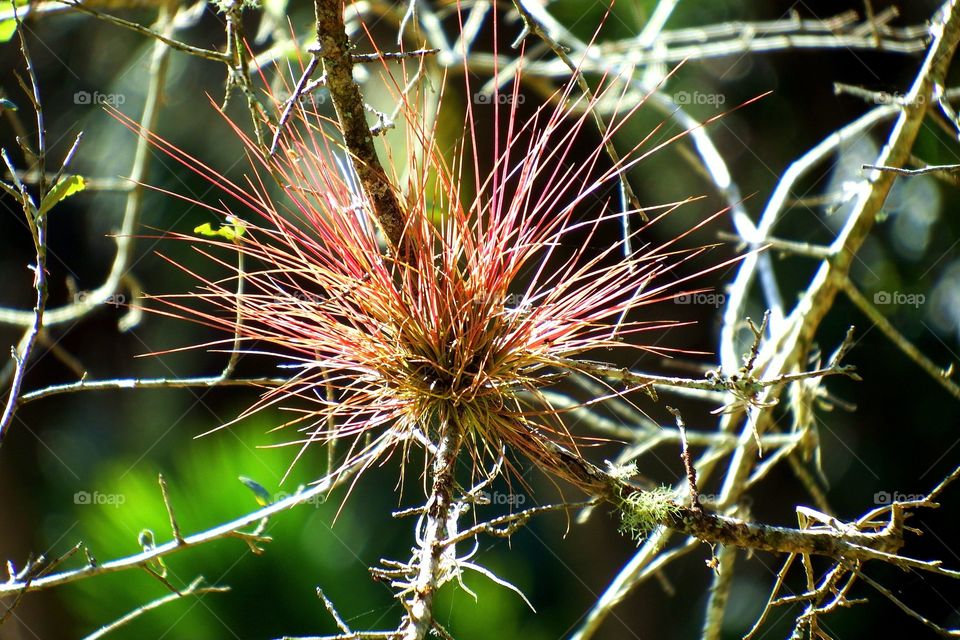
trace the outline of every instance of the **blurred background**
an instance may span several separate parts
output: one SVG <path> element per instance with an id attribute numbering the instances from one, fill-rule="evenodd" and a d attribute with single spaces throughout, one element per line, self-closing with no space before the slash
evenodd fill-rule
<path id="1" fill-rule="evenodd" d="M 272 408 L 208 436 L 196 437 L 231 420 L 258 399 L 256 390 L 231 389 L 76 392 L 22 406 L 0 455 L 0 556 L 22 567 L 31 553 L 54 558 L 82 540 L 99 561 L 136 553 L 144 528 L 164 542 L 171 537 L 156 474 L 165 474 L 183 531 L 196 532 L 254 510 L 258 502 L 237 476 L 253 478 L 271 493 L 290 492 L 324 474 L 325 453 L 306 454 L 281 485 L 296 450 L 272 447 L 290 436 L 270 430 L 286 418 Z M 393 509 L 421 504 L 423 490 L 414 477 L 398 490 L 398 465 L 395 460 L 364 475 L 346 500 L 345 490 L 270 519 L 265 553 L 255 556 L 242 541 L 227 539 L 168 558 L 169 581 L 181 587 L 199 575 L 232 591 L 168 604 L 110 635 L 116 638 L 275 638 L 337 631 L 314 591 L 319 585 L 354 629 L 390 628 L 402 613 L 389 586 L 372 581 L 367 567 L 410 555 L 413 522 L 390 517 Z M 105 103 L 138 120 L 144 104 L 152 44 L 138 34 L 75 12 L 52 11 L 33 15 L 24 26 L 42 92 L 52 163 L 59 162 L 81 130 L 84 136 L 70 170 L 105 182 L 57 205 L 50 222 L 49 306 L 61 306 L 101 284 L 112 265 L 126 194 L 137 137 L 102 109 Z M 924 53 L 835 49 L 732 54 L 686 63 L 669 82 L 669 94 L 692 96 L 685 108 L 703 120 L 769 91 L 772 95 L 723 117 L 709 129 L 755 221 L 789 163 L 870 107 L 861 98 L 834 95 L 835 81 L 899 95 L 907 92 Z M 817 335 L 824 353 L 832 352 L 852 323 L 859 339 L 848 358 L 865 380 L 832 379 L 826 386 L 839 403 L 820 420 L 826 495 L 838 518 L 852 519 L 895 495 L 923 494 L 960 463 L 960 404 L 911 362 L 841 295 Z M 538 517 L 507 541 L 482 538 L 474 559 L 524 591 L 536 614 L 514 593 L 475 573 L 464 578 L 473 595 L 452 583 L 440 593 L 439 616 L 460 640 L 492 637 L 552 640 L 569 636 L 636 548 L 607 511 L 599 508 L 584 525 L 559 514 Z M 960 224 L 957 189 L 930 176 L 898 181 L 852 272 L 867 297 L 901 294 L 901 303 L 878 307 L 921 351 L 943 366 L 960 359 Z M 129 289 L 80 320 L 49 328 L 26 377 L 25 391 L 79 379 L 218 375 L 228 356 L 199 349 L 147 356 L 220 338 L 201 326 L 148 313 L 129 331 L 117 328 L 133 292 Z M 144 572 L 122 572 L 29 595 L 0 629 L 0 640 L 79 638 L 168 591 Z M 237 181 L 248 166 L 236 137 L 213 106 L 224 98 L 224 66 L 173 51 L 156 133 Z M 628 596 L 599 633 L 599 638 L 697 638 L 711 577 L 704 546 Z M 146 192 L 131 271 L 145 293 L 191 292 L 197 282 L 159 254 L 211 278 L 224 274 L 185 243 L 156 239 L 166 231 L 190 232 L 213 215 L 158 192 Z M 777 236 L 828 244 L 843 221 L 842 193 L 887 137 L 886 124 L 854 141 L 796 186 Z M 629 178 L 642 204 L 656 204 L 704 195 L 643 235 L 643 241 L 663 243 L 727 204 L 686 161 L 691 143 L 681 140 L 633 168 Z M 620 364 L 672 375 L 698 375 L 715 364 L 722 307 L 709 301 L 704 304 L 666 304 L 644 310 L 653 318 L 696 321 L 655 337 L 659 345 L 704 353 L 667 362 L 653 355 Z M 739 21 L 827 18 L 849 10 L 865 12 L 862 0 L 681 2 L 666 27 L 676 29 Z M 31 310 L 32 245 L 18 202 L 0 196 L 0 307 Z M 742 638 L 762 609 L 782 559 L 760 554 L 741 558 L 723 633 Z M 960 589 L 947 581 L 878 566 L 875 576 L 940 625 L 960 625 Z M 834 638 L 890 637 L 894 628 L 911 638 L 930 633 L 873 592 L 870 602 L 828 617 L 825 629 Z M 921 511 L 912 524 L 929 533 L 909 541 L 908 552 L 959 566 L 960 490 L 945 493 L 941 511 Z M 28 100 L 16 82 L 24 67 L 16 37 L 0 45 L 0 91 L 20 109 L 0 118 L 0 142 L 18 168 L 24 165 L 14 137 L 36 131 Z M 810 499 L 785 465 L 749 494 L 752 515 L 765 522 L 795 526 L 795 507 Z M 218 193 L 197 176 L 153 150 L 145 183 L 216 204 Z M 440 127 L 447 149 L 456 144 L 466 103 L 472 99 L 482 126 L 491 126 L 492 107 L 465 91 L 462 72 L 450 70 Z M 597 38 L 602 42 L 639 34 L 655 4 L 653 0 L 619 0 Z M 547 7 L 579 39 L 589 40 L 604 18 L 604 3 L 558 0 Z M 212 48 L 224 47 L 224 17 L 213 7 L 199 7 L 195 20 L 176 33 L 186 43 Z M 956 136 L 928 123 L 915 146 L 915 155 L 932 164 L 960 163 Z M 772 252 L 788 306 L 806 287 L 818 262 Z M 712 429 L 711 407 L 674 398 L 656 404 L 640 396 L 634 400 L 657 421 L 670 423 L 664 404 L 680 406 L 689 425 Z M 641 473 L 656 482 L 675 483 L 683 474 L 676 451 L 660 449 L 638 461 Z M 874 3 L 876 13 L 896 4 L 901 13 L 890 26 L 924 25 L 940 4 L 931 0 Z M 617 147 L 627 150 L 665 118 L 646 106 L 617 137 Z M 522 85 L 519 118 L 527 117 L 559 83 L 540 78 Z M 157 16 L 153 1 L 93 5 L 148 26 Z M 557 489 L 546 479 L 531 474 L 520 497 L 525 508 L 554 500 Z M 712 243 L 733 227 L 727 215 L 685 240 L 684 246 Z M 311 32 L 312 5 L 292 1 L 287 13 L 296 34 Z M 786 637 L 798 610 L 783 609 L 757 638 Z M 242 358 L 238 375 L 280 375 L 273 362 Z M 389 94 L 373 76 L 363 89 L 368 101 L 389 112 Z M 698 279 L 696 283 L 722 295 L 734 267 Z M 381 49 L 395 49 L 396 29 L 380 22 L 371 26 Z M 521 32 L 520 23 L 504 19 L 498 27 L 501 51 Z M 729 242 L 689 269 L 716 264 L 739 251 Z M 235 93 L 226 112 L 243 127 L 248 125 L 243 96 Z M 492 51 L 493 27 L 485 23 L 476 40 L 477 51 Z M 16 345 L 22 330 L 0 325 L 0 344 Z M 244 12 L 246 33 L 257 34 L 261 12 Z M 681 130 L 669 121 L 655 134 L 654 143 Z M 747 315 L 760 319 L 765 305 L 757 295 Z M 457 37 L 453 15 L 441 24 L 451 41 Z M 599 463 L 617 447 L 590 452 Z M 476 72 L 470 82 L 481 86 L 490 76 Z M 253 51 L 270 48 L 269 31 Z M 487 517 L 512 505 L 492 504 Z M 604 239 L 618 240 L 612 225 Z"/>

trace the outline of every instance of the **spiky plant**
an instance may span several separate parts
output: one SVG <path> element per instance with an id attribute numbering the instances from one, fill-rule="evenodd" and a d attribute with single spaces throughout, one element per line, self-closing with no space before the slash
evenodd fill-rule
<path id="1" fill-rule="evenodd" d="M 663 352 L 644 343 L 642 335 L 676 323 L 644 320 L 637 309 L 685 293 L 671 268 L 705 250 L 675 248 L 682 236 L 656 247 L 637 240 L 677 204 L 647 210 L 659 214 L 627 237 L 600 247 L 606 228 L 619 228 L 622 216 L 639 222 L 641 211 L 618 211 L 610 204 L 619 176 L 669 141 L 645 148 L 651 136 L 637 143 L 616 166 L 610 166 L 603 146 L 642 105 L 616 111 L 605 137 L 584 156 L 574 154 L 592 128 L 591 111 L 602 101 L 620 103 L 611 81 L 589 98 L 572 96 L 572 82 L 521 122 L 519 81 L 509 94 L 492 96 L 494 132 L 482 133 L 472 105 L 467 105 L 463 134 L 449 163 L 439 148 L 436 125 L 425 125 L 414 106 L 398 93 L 407 132 L 406 176 L 393 175 L 394 185 L 403 184 L 403 247 L 383 247 L 369 203 L 337 142 L 336 128 L 309 99 L 298 105 L 273 154 L 232 124 L 246 148 L 254 172 L 240 185 L 160 138 L 152 136 L 157 147 L 211 182 L 233 201 L 231 206 L 192 202 L 215 213 L 225 226 L 218 237 L 179 236 L 233 274 L 221 280 L 202 279 L 197 293 L 157 297 L 172 315 L 191 318 L 225 331 L 224 345 L 238 339 L 297 371 L 285 384 L 268 390 L 244 416 L 276 403 L 295 413 L 283 426 L 299 430 L 297 459 L 314 444 L 347 442 L 341 465 L 371 464 L 381 452 L 447 440 L 448 449 L 467 452 L 474 461 L 521 453 L 532 464 L 576 484 L 578 480 L 556 451 L 577 451 L 578 439 L 565 427 L 563 411 L 553 406 L 540 391 L 578 368 L 577 357 L 607 349 Z M 201 245 L 240 252 L 246 269 L 216 256 Z M 482 151 L 493 152 L 493 169 L 483 173 Z M 279 114 L 284 104 L 271 97 Z M 624 256 L 624 246 L 640 246 Z"/>

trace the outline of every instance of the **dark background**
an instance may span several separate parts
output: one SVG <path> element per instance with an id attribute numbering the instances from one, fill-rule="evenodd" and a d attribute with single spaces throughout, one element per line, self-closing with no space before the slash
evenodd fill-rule
<path id="1" fill-rule="evenodd" d="M 195 436 L 230 420 L 257 399 L 254 391 L 220 389 L 88 393 L 60 396 L 21 408 L 0 456 L 0 556 L 22 566 L 30 552 L 55 557 L 82 539 L 101 561 L 139 551 L 137 535 L 148 527 L 163 541 L 170 535 L 155 476 L 165 473 L 184 531 L 195 532 L 248 512 L 257 506 L 237 475 L 253 477 L 271 491 L 289 491 L 323 474 L 324 454 L 307 455 L 280 487 L 294 450 L 258 448 L 284 441 L 283 433 L 268 433 L 283 417 L 271 410 L 202 439 Z M 367 473 L 341 510 L 342 490 L 325 505 L 304 505 L 271 521 L 265 555 L 252 555 L 241 541 L 225 540 L 168 559 L 171 581 L 183 585 L 199 574 L 233 591 L 167 605 L 112 635 L 118 638 L 262 638 L 335 632 L 314 590 L 320 585 L 355 629 L 390 628 L 401 614 L 388 587 L 372 582 L 366 569 L 384 558 L 406 558 L 411 544 L 412 521 L 391 519 L 390 511 L 422 499 L 415 481 L 399 496 L 395 463 Z M 819 413 L 829 500 L 838 517 L 850 520 L 874 507 L 877 492 L 925 493 L 960 462 L 960 407 L 840 295 L 817 336 L 824 351 L 832 351 L 852 322 L 860 339 L 848 358 L 865 380 L 831 379 L 826 388 L 857 410 Z M 710 129 L 755 217 L 791 161 L 870 106 L 853 97 L 833 95 L 833 81 L 905 93 L 921 62 L 921 55 L 838 50 L 739 55 L 685 64 L 669 89 L 722 94 L 726 110 L 769 90 L 773 95 L 725 117 Z M 541 517 L 507 541 L 482 539 L 475 560 L 520 588 L 538 611 L 533 615 L 516 595 L 475 573 L 464 580 L 479 602 L 454 584 L 443 590 L 437 611 L 459 638 L 522 637 L 530 640 L 566 637 L 631 555 L 636 544 L 617 533 L 617 519 L 599 509 L 584 526 L 557 515 Z M 82 129 L 85 138 L 72 168 L 85 176 L 114 177 L 128 174 L 136 138 L 96 105 L 75 104 L 76 91 L 123 95 L 122 112 L 139 118 L 151 45 L 140 36 L 78 14 L 48 16 L 26 26 L 44 100 L 52 159 L 59 159 Z M 956 362 L 960 330 L 960 226 L 955 189 L 927 178 L 900 181 L 852 273 L 863 292 L 923 293 L 924 305 L 881 307 L 895 325 L 938 364 Z M 116 330 L 123 308 L 106 305 L 75 324 L 51 328 L 50 340 L 79 363 L 91 378 L 215 375 L 227 356 L 198 350 L 149 356 L 142 355 L 202 343 L 214 336 L 200 326 L 148 314 L 132 332 Z M 0 633 L 0 638 L 78 638 L 166 591 L 147 574 L 126 571 L 28 596 Z M 50 223 L 50 307 L 69 302 L 71 277 L 80 291 L 96 288 L 109 269 L 125 194 L 86 191 L 57 206 Z M 241 177 L 245 163 L 235 140 L 206 97 L 223 98 L 223 67 L 174 52 L 158 130 L 161 135 L 229 176 Z M 698 635 L 710 580 L 706 546 L 669 567 L 663 575 L 673 592 L 654 579 L 629 595 L 602 629 L 601 638 L 690 638 Z M 684 141 L 644 162 L 630 177 L 642 202 L 657 203 L 705 194 L 645 237 L 652 242 L 667 240 L 725 204 L 677 153 Z M 726 21 L 783 19 L 792 9 L 811 19 L 863 8 L 860 1 L 796 3 L 722 0 L 682 3 L 668 25 L 674 28 Z M 0 305 L 31 309 L 31 243 L 18 205 L 4 196 L 0 202 Z M 837 638 L 889 637 L 895 628 L 912 638 L 930 633 L 876 594 L 859 588 L 852 595 L 870 597 L 870 603 L 825 618 L 825 630 Z M 947 580 L 875 566 L 870 573 L 935 622 L 957 626 L 959 590 Z M 157 251 L 210 275 L 217 272 L 182 243 L 139 239 L 133 272 L 148 293 L 190 291 L 196 283 L 158 257 Z M 762 553 L 740 563 L 725 628 L 726 637 L 741 638 L 762 609 L 782 559 Z M 910 553 L 958 567 L 960 491 L 946 492 L 941 511 L 922 511 L 911 523 L 927 532 L 907 546 Z M 650 316 L 698 322 L 656 337 L 662 345 L 709 352 L 717 350 L 720 308 L 664 304 Z M 753 516 L 765 522 L 795 525 L 794 506 L 811 502 L 785 465 L 749 494 Z M 144 236 L 153 228 L 189 232 L 212 215 L 161 194 L 147 193 L 142 218 Z M 836 228 L 825 207 L 795 202 L 778 228 L 777 236 L 827 244 Z M 797 198 L 829 195 L 861 162 L 852 153 L 833 158 L 797 186 Z M 149 184 L 206 198 L 213 193 L 199 177 L 157 155 L 149 175 Z M 16 40 L 0 45 L 0 85 L 32 132 L 31 113 L 11 71 L 23 68 Z M 552 4 L 551 12 L 581 38 L 589 38 L 603 14 L 600 5 L 564 0 Z M 26 377 L 25 390 L 77 379 L 77 374 L 43 347 Z M 787 303 L 804 290 L 817 264 L 809 259 L 774 255 Z M 957 142 L 927 123 L 914 153 L 930 163 L 958 163 Z M 636 34 L 653 2 L 620 2 L 600 40 Z M 639 461 L 641 472 L 658 481 L 675 483 L 682 471 L 675 451 L 660 449 Z M 203 19 L 178 37 L 201 46 L 223 46 L 223 21 L 210 9 Z M 903 2 L 896 25 L 919 24 L 932 15 L 937 2 Z M 714 428 L 709 406 L 674 401 L 694 428 Z M 623 147 L 661 121 L 661 116 L 644 109 L 619 142 Z M 786 637 L 797 609 L 774 614 L 763 638 Z M 552 484 L 531 475 L 526 507 L 553 498 Z M 451 73 L 447 88 L 454 122 L 464 100 L 462 75 Z M 649 355 L 635 366 L 676 375 L 689 372 Z M 717 232 L 733 230 L 726 216 L 686 244 L 715 242 Z M 0 142 L 19 164 L 11 121 L 0 120 Z M 119 506 L 75 504 L 79 491 L 112 496 Z M 697 281 L 722 292 L 734 272 L 722 270 Z M 240 363 L 241 374 L 276 374 L 268 365 L 251 359 Z M 663 405 L 637 398 L 654 419 L 670 421 Z M 305 4 L 291 10 L 293 24 L 308 25 L 311 7 Z M 0 326 L 0 344 L 17 344 L 20 330 Z M 118 13 L 148 24 L 155 13 L 144 10 Z M 718 111 L 713 105 L 695 105 L 690 112 L 705 119 Z M 520 88 L 536 104 L 542 85 Z M 734 254 L 729 246 L 712 253 L 707 262 Z M 764 312 L 758 296 L 749 307 L 754 319 Z M 511 41 L 519 27 L 508 23 L 501 39 Z M 880 145 L 888 129 L 882 125 L 869 139 Z M 239 98 L 229 114 L 245 124 Z M 712 356 L 682 359 L 712 366 Z"/>

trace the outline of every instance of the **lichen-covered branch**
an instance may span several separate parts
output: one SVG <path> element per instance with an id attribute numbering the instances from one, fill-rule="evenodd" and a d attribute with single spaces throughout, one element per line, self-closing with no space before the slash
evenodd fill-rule
<path id="1" fill-rule="evenodd" d="M 880 526 L 870 521 L 875 531 L 865 531 L 858 525 L 832 521 L 831 528 L 803 529 L 768 525 L 736 519 L 699 508 L 683 506 L 665 494 L 643 490 L 608 473 L 578 455 L 555 444 L 551 452 L 561 461 L 566 471 L 577 478 L 583 487 L 592 487 L 595 494 L 623 510 L 637 527 L 646 524 L 649 531 L 661 526 L 706 542 L 777 553 L 818 555 L 843 560 L 887 560 L 896 564 L 922 562 L 903 558 L 896 563 L 897 553 L 903 545 L 903 515 L 909 505 L 891 505 L 889 521 Z M 934 506 L 930 501 L 921 501 L 923 506 Z"/>

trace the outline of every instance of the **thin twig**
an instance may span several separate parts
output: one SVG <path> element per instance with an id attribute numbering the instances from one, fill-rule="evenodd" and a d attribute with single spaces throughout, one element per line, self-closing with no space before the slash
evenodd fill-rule
<path id="1" fill-rule="evenodd" d="M 284 128 L 289 120 L 301 97 L 307 93 L 305 90 L 309 81 L 320 62 L 319 55 L 319 51 L 315 49 L 311 49 L 311 58 L 296 85 L 293 93 L 287 101 L 277 125 L 271 145 L 269 149 L 269 155 L 274 155 Z M 322 83 L 315 85 L 320 87 Z"/>
<path id="2" fill-rule="evenodd" d="M 224 586 L 202 586 L 204 578 L 199 576 L 189 584 L 186 588 L 159 598 L 137 608 L 111 623 L 102 627 L 94 633 L 85 636 L 84 640 L 97 640 L 118 629 L 128 624 L 145 613 L 171 602 L 190 596 L 198 596 L 210 593 L 222 593 L 230 591 L 230 587 Z"/>
<path id="3" fill-rule="evenodd" d="M 184 539 L 177 521 L 169 494 L 167 483 L 162 473 L 159 473 L 158 479 L 164 504 L 169 518 L 172 533 L 175 540 L 180 544 L 184 544 Z"/>
<path id="4" fill-rule="evenodd" d="M 691 508 L 698 511 L 702 510 L 700 499 L 700 493 L 697 484 L 696 470 L 692 462 L 686 437 L 686 429 L 680 411 L 671 407 L 666 407 L 669 412 L 674 415 L 681 440 L 681 458 L 683 462 L 686 475 L 689 484 Z"/>
<path id="5" fill-rule="evenodd" d="M 30 82 L 30 94 L 37 120 L 37 170 L 41 177 L 39 183 L 39 204 L 34 203 L 24 187 L 20 185 L 22 210 L 31 233 L 35 251 L 35 262 L 32 266 L 35 297 L 32 322 L 21 344 L 21 349 L 12 348 L 12 357 L 15 362 L 15 368 L 6 404 L 0 420 L 0 447 L 4 443 L 18 405 L 18 400 L 26 371 L 35 345 L 42 328 L 47 298 L 47 271 L 46 267 L 48 214 L 43 208 L 48 191 L 45 180 L 46 134 L 39 85 L 22 25 L 14 9 L 16 24 L 22 56 L 25 62 Z M 66 163 L 72 154 L 68 154 Z"/>
<path id="6" fill-rule="evenodd" d="M 960 400 L 960 386 L 946 375 L 946 370 L 938 366 L 925 355 L 909 340 L 894 327 L 890 322 L 857 288 L 848 277 L 843 282 L 842 286 L 844 291 L 857 308 L 861 310 L 902 352 L 919 366 L 955 398 Z"/>
<path id="7" fill-rule="evenodd" d="M 514 47 L 525 37 L 526 33 L 533 33 L 545 42 L 560 60 L 565 64 L 576 81 L 581 91 L 590 103 L 596 102 L 594 96 L 580 66 L 573 62 L 564 47 L 553 38 L 543 27 L 539 20 L 531 13 L 522 0 L 513 0 L 514 5 L 518 12 L 524 24 L 524 32 L 516 40 Z M 627 176 L 620 168 L 622 164 L 620 156 L 615 147 L 607 125 L 598 111 L 591 109 L 591 114 L 600 133 L 605 150 L 617 172 L 618 179 L 625 198 L 632 208 L 644 222 L 648 222 L 648 217 L 629 183 Z M 632 233 L 626 232 L 626 238 L 632 237 Z"/>
<path id="8" fill-rule="evenodd" d="M 444 541 L 444 545 L 451 546 L 483 534 L 495 537 L 509 537 L 528 523 L 531 518 L 537 515 L 562 510 L 574 510 L 586 508 L 597 504 L 596 499 L 574 503 L 561 503 L 534 507 L 518 512 L 504 515 L 473 526 Z"/>
<path id="9" fill-rule="evenodd" d="M 393 52 L 385 52 L 362 54 L 351 54 L 351 59 L 354 64 L 366 64 L 384 61 L 400 61 L 412 58 L 420 58 L 437 54 L 442 50 L 438 48 L 424 48 L 409 51 Z"/>
<path id="10" fill-rule="evenodd" d="M 336 111 L 342 134 L 357 175 L 371 206 L 375 218 L 393 251 L 402 258 L 405 254 L 404 241 L 405 217 L 396 192 L 378 158 L 370 129 L 367 124 L 362 96 L 353 76 L 353 66 L 349 42 L 344 25 L 342 0 L 315 0 L 314 4 L 317 21 L 317 43 L 320 49 L 319 57 L 323 62 L 327 88 Z"/>
<path id="11" fill-rule="evenodd" d="M 241 346 L 242 338 L 241 334 L 243 327 L 243 301 L 245 276 L 244 263 L 244 251 L 237 249 L 237 284 L 235 296 L 235 317 L 233 335 L 233 341 L 228 361 L 221 373 L 220 377 L 223 379 L 229 379 L 233 374 L 241 355 Z"/>
<path id="12" fill-rule="evenodd" d="M 230 64 L 232 60 L 230 55 L 223 53 L 186 44 L 170 37 L 167 33 L 159 32 L 141 25 L 94 9 L 76 0 L 57 0 L 67 6 L 77 11 L 90 15 L 99 19 L 135 32 L 153 39 L 173 49 L 215 62 Z"/>
<path id="13" fill-rule="evenodd" d="M 193 378 L 159 378 L 100 380 L 93 381 L 84 379 L 77 382 L 54 385 L 23 394 L 19 399 L 20 405 L 58 395 L 86 391 L 150 389 L 202 388 L 225 387 L 278 387 L 290 381 L 284 378 L 232 378 L 224 379 L 220 376 Z"/>
<path id="14" fill-rule="evenodd" d="M 916 169 L 907 169 L 899 167 L 887 166 L 880 166 L 869 164 L 864 164 L 861 169 L 890 172 L 898 175 L 911 177 L 939 173 L 955 173 L 960 172 L 960 164 L 933 165 Z"/>
<path id="15" fill-rule="evenodd" d="M 916 611 L 899 599 L 888 589 L 862 572 L 857 570 L 856 575 L 862 579 L 908 615 L 917 620 L 936 633 L 941 636 L 955 638 L 960 637 L 960 629 L 951 629 L 938 625 Z"/>
<path id="16" fill-rule="evenodd" d="M 316 587 L 316 591 L 317 595 L 322 601 L 326 609 L 333 619 L 338 628 L 345 634 L 351 634 L 353 633 L 347 624 L 343 620 L 335 608 L 332 602 L 329 600 L 320 587 Z"/>

